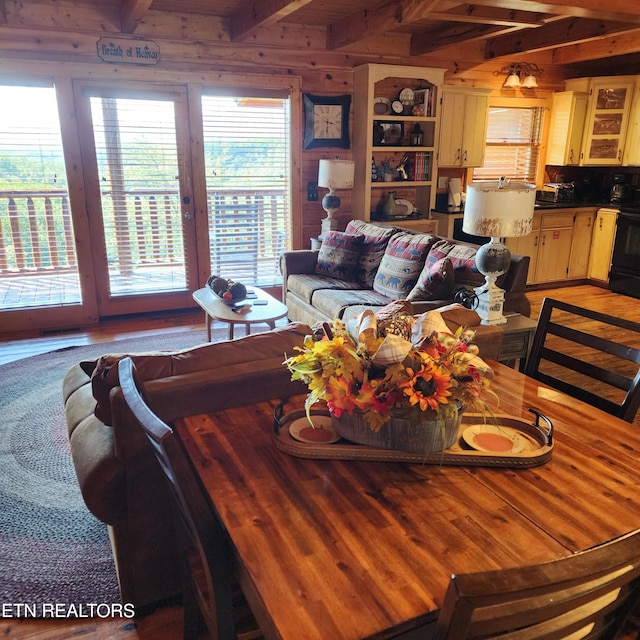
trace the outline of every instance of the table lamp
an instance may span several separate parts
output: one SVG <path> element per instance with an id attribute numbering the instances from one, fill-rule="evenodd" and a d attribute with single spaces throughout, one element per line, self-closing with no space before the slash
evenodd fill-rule
<path id="1" fill-rule="evenodd" d="M 328 188 L 329 192 L 322 199 L 322 205 L 328 216 L 322 220 L 322 233 L 329 230 L 337 230 L 337 220 L 332 216 L 340 206 L 340 198 L 335 194 L 335 190 L 342 189 L 349 189 L 353 188 L 354 178 L 354 170 L 355 162 L 350 160 L 341 160 L 337 157 L 331 160 L 323 159 L 319 160 L 318 187 Z"/>
<path id="2" fill-rule="evenodd" d="M 481 246 L 476 255 L 476 265 L 479 272 L 485 276 L 485 284 L 475 289 L 478 299 L 478 311 L 482 324 L 505 324 L 507 319 L 503 316 L 504 291 L 496 285 L 496 279 L 507 271 L 510 265 L 510 251 L 501 241 L 501 237 L 515 237 L 528 235 L 532 230 L 536 188 L 535 184 L 519 183 L 511 183 L 509 179 L 503 177 L 496 181 L 480 181 L 470 183 L 467 188 L 463 222 L 463 231 L 473 235 L 491 237 L 490 242 Z"/>

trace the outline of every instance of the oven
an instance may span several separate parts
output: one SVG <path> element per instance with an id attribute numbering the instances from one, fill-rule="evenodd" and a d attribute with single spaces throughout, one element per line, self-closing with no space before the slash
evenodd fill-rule
<path id="1" fill-rule="evenodd" d="M 640 298 L 640 205 L 622 205 L 617 218 L 615 239 L 612 257 L 612 263 L 609 280 L 609 287 L 613 291 Z"/>

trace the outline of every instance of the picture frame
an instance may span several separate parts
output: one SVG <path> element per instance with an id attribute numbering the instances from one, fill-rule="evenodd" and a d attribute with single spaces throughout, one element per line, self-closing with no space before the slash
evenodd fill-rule
<path id="1" fill-rule="evenodd" d="M 401 121 L 395 121 L 375 120 L 373 126 L 373 146 L 401 146 L 403 142 L 404 132 L 404 123 Z"/>
<path id="2" fill-rule="evenodd" d="M 351 95 L 347 94 L 336 96 L 321 96 L 305 93 L 303 97 L 304 119 L 304 128 L 303 149 L 310 149 L 320 147 L 336 147 L 346 149 L 350 149 L 349 126 L 349 118 L 351 102 Z"/>

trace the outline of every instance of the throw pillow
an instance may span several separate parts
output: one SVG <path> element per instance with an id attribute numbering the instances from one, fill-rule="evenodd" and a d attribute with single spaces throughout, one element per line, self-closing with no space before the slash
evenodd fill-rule
<path id="1" fill-rule="evenodd" d="M 379 267 L 374 282 L 374 291 L 393 299 L 405 299 L 416 283 L 424 265 L 427 254 L 437 238 L 429 234 L 413 234 L 400 232 L 390 239 Z"/>
<path id="2" fill-rule="evenodd" d="M 441 258 L 437 260 L 433 259 L 430 253 L 427 257 L 425 264 L 416 284 L 408 296 L 407 300 L 438 300 L 451 298 L 453 296 L 454 284 L 454 271 L 452 263 L 448 257 Z"/>
<path id="3" fill-rule="evenodd" d="M 455 286 L 470 286 L 475 287 L 479 286 L 485 282 L 485 278 L 477 269 L 475 260 L 477 251 L 477 247 L 454 242 L 444 239 L 434 244 L 429 255 L 436 261 L 448 256 L 453 266 Z"/>
<path id="4" fill-rule="evenodd" d="M 370 288 L 373 288 L 376 273 L 382 259 L 391 236 L 398 232 L 393 227 L 382 227 L 359 220 L 351 220 L 347 225 L 345 232 L 355 234 L 361 234 L 364 236 L 361 254 L 360 254 L 357 272 L 357 280 L 362 284 Z"/>
<path id="5" fill-rule="evenodd" d="M 328 231 L 323 233 L 321 246 L 318 254 L 315 273 L 319 275 L 329 276 L 343 280 L 352 281 L 356 279 L 356 273 L 358 266 L 358 261 L 362 247 L 363 238 L 362 234 L 353 234 L 335 231 Z"/>

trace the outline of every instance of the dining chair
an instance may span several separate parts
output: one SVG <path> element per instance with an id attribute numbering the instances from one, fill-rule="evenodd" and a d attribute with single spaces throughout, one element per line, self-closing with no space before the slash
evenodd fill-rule
<path id="1" fill-rule="evenodd" d="M 149 440 L 173 496 L 178 535 L 185 562 L 183 593 L 184 621 L 184 640 L 195 640 L 201 637 L 203 622 L 212 640 L 248 640 L 261 638 L 261 632 L 239 588 L 232 578 L 232 567 L 228 541 L 222 524 L 216 517 L 201 488 L 181 442 L 172 429 L 151 410 L 144 397 L 141 383 L 137 380 L 135 365 L 130 357 L 120 360 L 118 367 L 119 380 L 123 396 L 130 412 Z"/>
<path id="2" fill-rule="evenodd" d="M 640 405 L 640 323 L 583 308 L 576 305 L 544 297 L 529 355 L 524 370 L 525 374 L 561 391 L 627 421 L 632 422 Z"/>
<path id="3" fill-rule="evenodd" d="M 640 598 L 640 528 L 623 536 L 569 557 L 533 566 L 452 576 L 432 637 L 435 640 L 464 640 L 476 638 L 498 638 L 502 640 L 601 639 L 613 639 L 626 622 L 627 617 Z"/>

